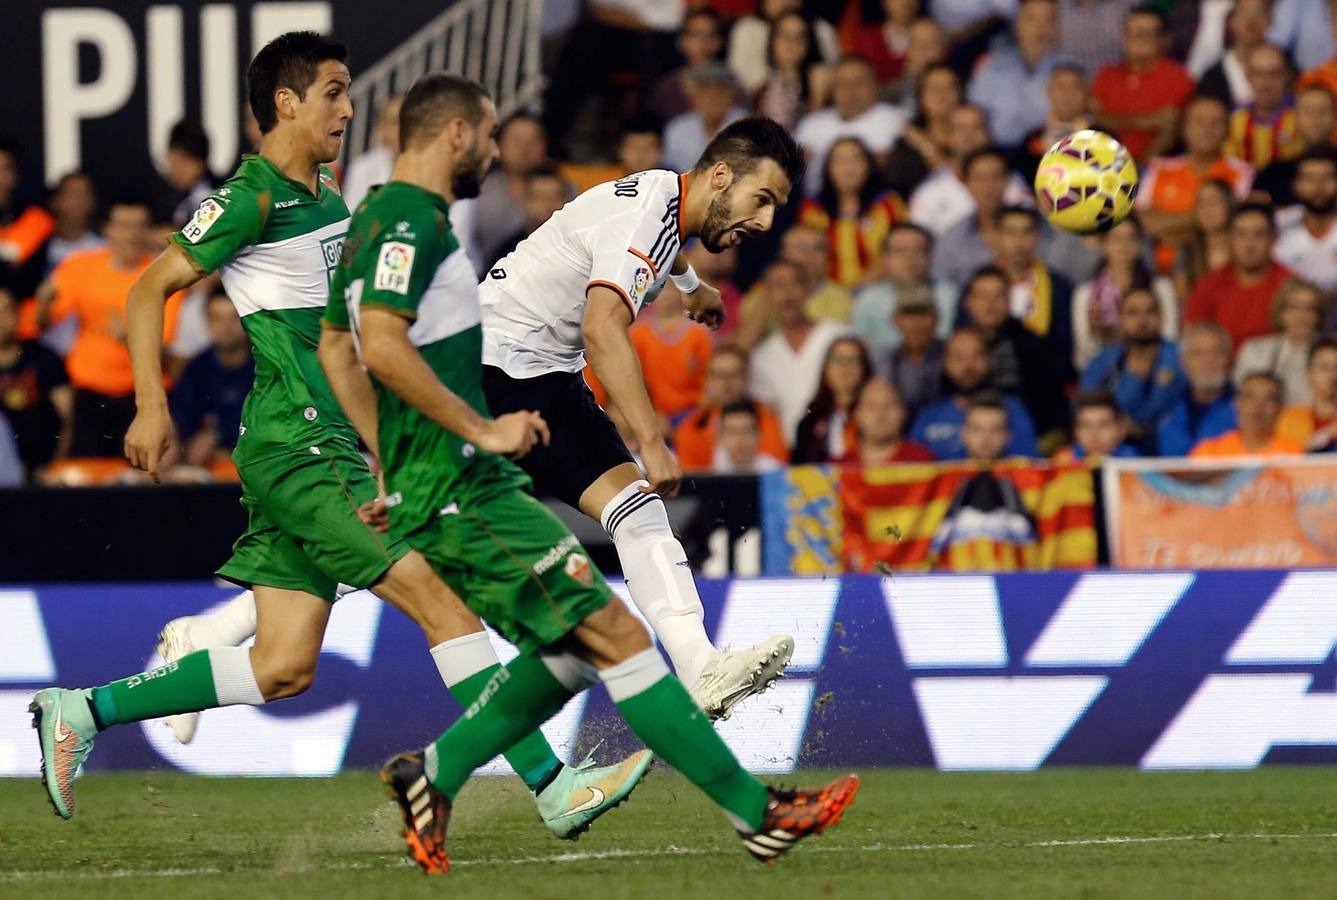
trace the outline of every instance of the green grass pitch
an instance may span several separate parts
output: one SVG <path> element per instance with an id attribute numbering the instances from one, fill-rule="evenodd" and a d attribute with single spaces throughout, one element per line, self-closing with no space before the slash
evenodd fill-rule
<path id="1" fill-rule="evenodd" d="M 1298 766 L 1232 773 L 1144 773 L 1127 770 L 1048 770 L 1031 774 L 949 774 L 918 770 L 865 771 L 863 790 L 839 827 L 805 842 L 776 866 L 761 866 L 748 858 L 721 816 L 678 775 L 657 767 L 625 806 L 611 813 L 577 843 L 561 842 L 543 830 L 521 785 L 515 779 L 478 778 L 460 796 L 451 830 L 452 874 L 428 880 L 403 856 L 395 810 L 372 773 L 348 773 L 332 779 L 215 779 L 164 773 L 95 774 L 79 780 L 79 817 L 67 823 L 53 817 L 36 780 L 0 780 L 0 898 L 98 897 L 341 898 L 394 897 L 737 900 L 838 896 L 864 898 L 1271 898 L 1337 898 L 1337 770 Z M 806 772 L 787 783 L 816 784 L 832 773 Z"/>

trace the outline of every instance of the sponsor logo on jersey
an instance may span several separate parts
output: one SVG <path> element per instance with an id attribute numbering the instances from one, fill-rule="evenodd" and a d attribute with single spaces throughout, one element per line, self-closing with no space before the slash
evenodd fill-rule
<path id="1" fill-rule="evenodd" d="M 332 280 L 333 274 L 339 265 L 343 256 L 346 235 L 341 235 L 329 238 L 321 242 L 321 249 L 326 269 L 327 281 Z"/>
<path id="2" fill-rule="evenodd" d="M 214 223 L 221 217 L 225 210 L 224 206 L 212 198 L 206 198 L 197 209 L 188 223 L 182 230 L 182 235 L 193 244 L 197 242 L 205 236 Z"/>
<path id="3" fill-rule="evenodd" d="M 416 249 L 413 245 L 397 241 L 387 241 L 379 249 L 374 276 L 373 289 L 407 295 L 412 268 Z"/>
<path id="4" fill-rule="evenodd" d="M 558 563 L 571 551 L 578 546 L 578 542 L 574 535 L 568 535 L 546 552 L 533 566 L 533 570 L 536 575 L 542 575 Z"/>
<path id="5" fill-rule="evenodd" d="M 593 580 L 593 573 L 588 558 L 580 553 L 573 553 L 567 558 L 564 568 L 565 574 L 573 579 L 583 586 L 588 587 L 592 586 Z"/>

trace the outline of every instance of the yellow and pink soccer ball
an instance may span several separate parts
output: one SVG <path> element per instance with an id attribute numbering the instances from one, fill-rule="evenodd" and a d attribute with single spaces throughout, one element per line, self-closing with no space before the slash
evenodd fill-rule
<path id="1" fill-rule="evenodd" d="M 1034 186 L 1039 211 L 1056 227 L 1078 234 L 1089 234 L 1107 231 L 1125 219 L 1132 210 L 1138 187 L 1138 171 L 1131 155 L 1114 137 L 1102 131 L 1086 129 L 1071 133 L 1057 142 L 1045 153 L 1038 166 Z"/>

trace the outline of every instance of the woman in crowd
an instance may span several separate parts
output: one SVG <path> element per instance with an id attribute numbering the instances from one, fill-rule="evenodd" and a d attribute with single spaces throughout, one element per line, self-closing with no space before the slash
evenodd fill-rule
<path id="1" fill-rule="evenodd" d="M 765 84 L 769 73 L 768 48 L 773 23 L 777 23 L 783 14 L 802 13 L 802 0 L 759 0 L 759 15 L 744 16 L 733 25 L 729 37 L 727 62 L 743 89 L 752 95 L 758 92 Z M 835 63 L 841 57 L 837 33 L 831 23 L 819 18 L 808 18 L 820 58 L 827 63 Z"/>
<path id="2" fill-rule="evenodd" d="M 881 0 L 886 21 L 862 25 L 854 39 L 854 53 L 866 58 L 873 64 L 879 84 L 886 84 L 901 76 L 909 49 L 912 24 L 921 12 L 922 0 Z"/>
<path id="3" fill-rule="evenodd" d="M 865 383 L 858 392 L 853 411 L 855 439 L 838 460 L 843 463 L 878 465 L 901 462 L 931 462 L 935 458 L 929 449 L 905 436 L 909 416 L 904 403 L 894 384 L 880 378 L 872 378 Z"/>
<path id="4" fill-rule="evenodd" d="M 869 150 L 857 138 L 842 138 L 833 145 L 826 159 L 821 188 L 817 196 L 805 199 L 799 209 L 798 220 L 802 224 L 825 231 L 829 237 L 829 277 L 838 284 L 852 288 L 880 276 L 880 246 L 891 226 L 907 218 L 906 208 L 898 195 L 885 191 Z"/>
<path id="5" fill-rule="evenodd" d="M 1328 319 L 1329 301 L 1317 286 L 1293 277 L 1283 284 L 1272 301 L 1272 319 L 1278 333 L 1253 338 L 1244 342 L 1237 353 L 1234 368 L 1234 380 L 1237 388 L 1249 374 L 1261 371 L 1268 372 L 1278 377 L 1285 387 L 1284 403 L 1289 406 L 1309 403 L 1312 390 L 1308 373 L 1310 352 L 1318 338 L 1323 325 Z"/>
<path id="6" fill-rule="evenodd" d="M 1311 392 L 1308 402 L 1287 407 L 1278 421 L 1277 434 L 1304 447 L 1310 452 L 1326 452 L 1337 449 L 1337 339 L 1325 337 L 1318 340 L 1311 349 L 1308 357 L 1307 376 Z"/>
<path id="7" fill-rule="evenodd" d="M 1074 344 L 1074 365 L 1081 372 L 1103 347 L 1118 340 L 1118 308 L 1122 297 L 1133 289 L 1147 289 L 1156 297 L 1161 309 L 1162 337 L 1172 341 L 1177 333 L 1178 305 L 1173 283 L 1168 277 L 1154 276 L 1146 261 L 1146 236 L 1140 221 L 1134 214 L 1101 237 L 1102 260 L 1094 278 L 1074 289 L 1072 309 Z"/>
<path id="8" fill-rule="evenodd" d="M 1230 261 L 1229 225 L 1236 201 L 1233 189 L 1225 182 L 1215 178 L 1204 182 L 1199 189 L 1194 213 L 1196 221 L 1193 236 L 1179 248 L 1174 265 L 1173 278 L 1177 294 L 1181 302 L 1187 299 L 1193 286 L 1208 272 Z"/>
<path id="9" fill-rule="evenodd" d="M 946 164 L 949 159 L 948 139 L 951 133 L 950 120 L 952 111 L 960 105 L 963 94 L 960 79 L 950 66 L 941 63 L 930 66 L 920 77 L 916 86 L 916 112 L 905 132 L 894 144 L 885 167 L 889 187 L 903 197 L 909 196 L 931 173 Z"/>
<path id="10" fill-rule="evenodd" d="M 844 337 L 834 340 L 828 350 L 818 389 L 797 429 L 795 444 L 791 457 L 791 463 L 819 463 L 840 459 L 854 443 L 853 407 L 861 389 L 871 376 L 872 369 L 867 350 L 862 341 L 854 337 Z"/>
<path id="11" fill-rule="evenodd" d="M 771 24 L 768 47 L 769 72 L 756 100 L 756 111 L 776 120 L 792 131 L 802 115 L 825 104 L 829 90 L 830 70 L 822 61 L 812 26 L 798 13 L 784 13 Z"/>

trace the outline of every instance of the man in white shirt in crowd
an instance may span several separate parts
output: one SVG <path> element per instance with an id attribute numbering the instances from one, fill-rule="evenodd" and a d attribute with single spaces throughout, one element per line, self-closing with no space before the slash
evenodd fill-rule
<path id="1" fill-rule="evenodd" d="M 976 210 L 976 202 L 966 184 L 965 162 L 974 152 L 988 147 L 991 141 L 988 117 L 982 108 L 965 102 L 951 113 L 949 121 L 951 128 L 948 140 L 951 162 L 931 175 L 912 194 L 909 207 L 911 220 L 928 229 L 936 239 L 941 239 L 948 229 L 970 216 Z M 1005 182 L 1004 205 L 1011 205 L 1029 202 L 1031 190 L 1013 173 Z"/>
<path id="2" fill-rule="evenodd" d="M 1296 160 L 1293 191 L 1303 211 L 1299 220 L 1280 228 L 1274 247 L 1274 258 L 1330 294 L 1337 290 L 1337 229 L 1333 226 L 1337 218 L 1337 151 L 1330 149 L 1314 149 L 1306 152 Z"/>
<path id="3" fill-rule="evenodd" d="M 884 159 L 905 129 L 906 117 L 903 111 L 890 104 L 877 100 L 878 87 L 874 67 L 863 57 L 849 56 L 836 65 L 832 80 L 832 106 L 806 114 L 795 128 L 795 139 L 804 150 L 807 160 L 806 191 L 813 194 L 820 188 L 826 155 L 835 141 L 847 137 L 856 137 L 880 160 Z"/>

